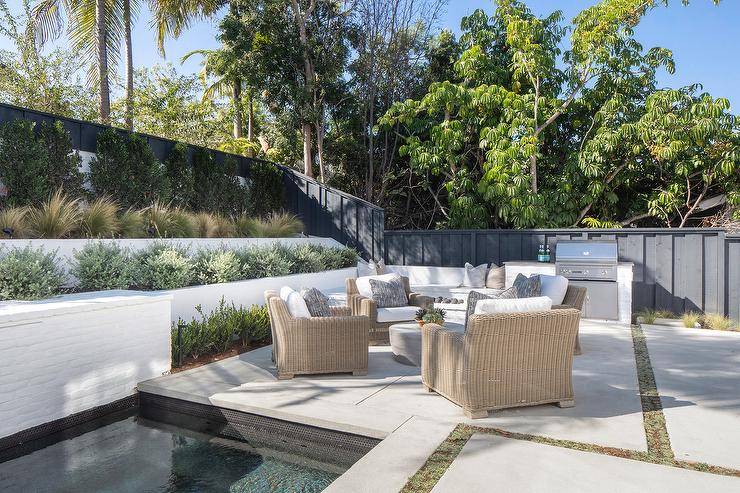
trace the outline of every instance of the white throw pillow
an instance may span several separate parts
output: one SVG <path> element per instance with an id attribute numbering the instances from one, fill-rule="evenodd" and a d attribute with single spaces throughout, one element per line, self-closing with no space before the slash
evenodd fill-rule
<path id="1" fill-rule="evenodd" d="M 522 312 L 545 311 L 550 310 L 552 306 L 552 300 L 545 295 L 540 297 L 505 299 L 489 299 L 477 301 L 475 309 L 474 315 L 480 315 L 502 313 L 517 313 Z"/>
<path id="2" fill-rule="evenodd" d="M 488 264 L 482 264 L 475 267 L 469 263 L 465 263 L 465 271 L 463 281 L 463 287 L 481 288 L 485 287 L 487 268 L 488 270 Z"/>
<path id="3" fill-rule="evenodd" d="M 540 274 L 541 288 L 541 295 L 549 297 L 552 301 L 553 306 L 562 304 L 564 298 L 568 287 L 568 279 L 559 275 L 546 275 Z"/>
<path id="4" fill-rule="evenodd" d="M 400 278 L 399 274 L 392 273 L 387 274 L 379 275 L 374 275 L 359 277 L 356 280 L 357 289 L 359 294 L 364 297 L 372 299 L 372 290 L 369 281 L 371 278 L 387 282 L 394 278 Z"/>
<path id="5" fill-rule="evenodd" d="M 306 303 L 300 293 L 285 285 L 280 291 L 280 297 L 285 302 L 291 316 L 295 318 L 310 318 L 311 316 Z"/>
<path id="6" fill-rule="evenodd" d="M 357 263 L 357 277 L 363 277 L 367 276 L 376 275 L 377 273 L 374 263 L 372 265 L 368 262 L 360 258 Z"/>

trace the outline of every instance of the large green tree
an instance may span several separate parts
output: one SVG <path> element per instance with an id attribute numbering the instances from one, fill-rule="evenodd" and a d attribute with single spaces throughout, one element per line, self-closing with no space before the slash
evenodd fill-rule
<path id="1" fill-rule="evenodd" d="M 575 224 L 628 224 L 652 215 L 683 226 L 708 193 L 726 194 L 731 203 L 737 203 L 737 127 L 725 101 L 691 91 L 656 91 L 656 70 L 675 70 L 670 51 L 661 47 L 646 50 L 633 38 L 633 29 L 647 12 L 662 2 L 642 0 L 604 0 L 580 13 L 567 25 L 559 12 L 539 19 L 521 1 L 501 0 L 490 20 L 480 10 L 464 20 L 465 39 L 470 43 L 455 64 L 458 81 L 436 81 L 422 99 L 399 102 L 380 121 L 385 128 L 401 124 L 404 142 L 401 152 L 409 156 L 411 166 L 431 183 L 443 183 L 444 195 L 438 202 L 442 223 L 452 227 L 530 226 L 567 226 Z M 570 49 L 561 54 L 564 36 L 569 33 Z"/>

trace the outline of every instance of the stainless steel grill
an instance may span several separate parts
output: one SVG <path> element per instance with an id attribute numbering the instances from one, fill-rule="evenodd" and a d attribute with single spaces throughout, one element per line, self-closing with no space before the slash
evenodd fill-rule
<path id="1" fill-rule="evenodd" d="M 558 242 L 556 246 L 556 273 L 570 279 L 581 280 L 617 281 L 617 245 L 616 241 L 567 240 Z"/>
<path id="2" fill-rule="evenodd" d="M 584 308 L 584 317 L 604 319 L 618 319 L 618 289 L 617 285 L 618 265 L 618 249 L 616 241 L 596 240 L 561 240 L 556 245 L 556 273 L 569 279 L 570 283 L 587 288 L 587 296 Z"/>

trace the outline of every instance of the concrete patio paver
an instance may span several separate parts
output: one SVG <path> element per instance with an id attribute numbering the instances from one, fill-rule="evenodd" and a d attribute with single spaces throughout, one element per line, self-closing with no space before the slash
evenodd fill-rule
<path id="1" fill-rule="evenodd" d="M 662 491 L 676 493 L 703 491 L 719 493 L 740 491 L 740 478 L 703 473 L 594 453 L 580 451 L 479 433 L 473 435 L 434 488 L 432 493 L 486 493 L 494 491 L 526 493 L 564 491 L 571 493 L 585 492 L 616 493 L 642 493 L 648 491 Z"/>
<path id="2" fill-rule="evenodd" d="M 740 469 L 740 333 L 658 326 L 643 326 L 667 425 L 672 447 L 678 459 L 703 462 L 731 468 Z"/>
<path id="3" fill-rule="evenodd" d="M 465 417 L 458 406 L 444 398 L 424 391 L 419 374 L 404 377 L 386 389 L 368 398 L 360 405 L 411 413 L 431 419 L 470 423 L 479 426 L 488 426 L 519 432 L 636 450 L 647 450 L 631 335 L 629 327 L 585 321 L 581 327 L 583 355 L 575 357 L 573 376 L 576 407 L 564 409 L 549 405 L 512 409 L 490 413 L 488 418 L 471 420 Z"/>

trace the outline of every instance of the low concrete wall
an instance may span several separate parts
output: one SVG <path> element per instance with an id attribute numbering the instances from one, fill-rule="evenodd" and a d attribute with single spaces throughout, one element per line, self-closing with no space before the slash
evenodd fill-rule
<path id="1" fill-rule="evenodd" d="M 65 296 L 34 302 L 13 302 L 0 304 L 0 432 L 0 438 L 20 431 L 124 398 L 132 394 L 138 382 L 162 375 L 171 368 L 170 337 L 170 307 L 172 296 L 165 293 L 144 293 L 128 291 L 109 291 Z"/>
<path id="2" fill-rule="evenodd" d="M 41 248 L 47 252 L 56 252 L 61 267 L 67 272 L 74 258 L 74 253 L 81 250 L 87 245 L 94 242 L 115 243 L 134 252 L 142 250 L 155 243 L 162 243 L 174 245 L 185 249 L 192 253 L 202 250 L 211 250 L 220 248 L 239 249 L 247 247 L 266 246 L 278 243 L 288 246 L 306 244 L 314 244 L 329 247 L 343 247 L 341 243 L 331 238 L 315 237 L 299 237 L 295 238 L 179 238 L 155 239 L 149 238 L 127 239 L 16 239 L 12 240 L 0 239 L 0 255 L 6 250 L 30 246 L 36 249 Z M 73 278 L 70 283 L 74 283 Z"/>
<path id="3" fill-rule="evenodd" d="M 325 293 L 345 292 L 345 280 L 349 277 L 356 277 L 357 267 L 352 267 L 344 269 L 334 270 L 321 272 L 255 279 L 226 283 L 194 286 L 161 292 L 169 294 L 173 297 L 172 306 L 172 321 L 176 323 L 179 318 L 188 321 L 194 318 L 200 318 L 195 308 L 197 304 L 201 306 L 203 313 L 207 314 L 215 309 L 223 298 L 228 306 L 233 302 L 236 306 L 243 306 L 247 307 L 254 304 L 260 305 L 264 304 L 264 291 L 269 290 L 279 290 L 284 286 L 289 286 L 294 289 L 298 290 L 304 287 L 314 287 Z"/>

